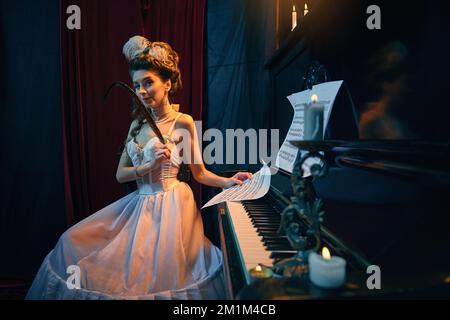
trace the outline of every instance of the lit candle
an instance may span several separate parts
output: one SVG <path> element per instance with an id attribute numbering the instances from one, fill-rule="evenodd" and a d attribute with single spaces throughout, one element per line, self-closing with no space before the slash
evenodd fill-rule
<path id="1" fill-rule="evenodd" d="M 343 258 L 335 256 L 331 257 L 329 250 L 325 246 L 322 250 L 322 255 L 313 252 L 309 255 L 308 259 L 309 267 L 309 272 L 310 280 L 316 285 L 320 287 L 327 288 L 336 288 L 340 287 L 345 283 L 346 277 L 346 262 Z"/>
<path id="2" fill-rule="evenodd" d="M 311 103 L 305 108 L 304 121 L 304 140 L 323 140 L 323 135 L 324 113 L 324 104 L 319 102 L 318 101 L 318 97 L 315 93 L 311 97 Z"/>
<path id="3" fill-rule="evenodd" d="M 308 9 L 307 3 L 305 3 L 304 10 L 304 15 L 305 17 L 308 13 L 309 12 Z"/>
<path id="4" fill-rule="evenodd" d="M 295 5 L 293 5 L 292 20 L 292 26 L 291 31 L 295 29 L 297 25 L 297 12 L 295 10 Z"/>
<path id="5" fill-rule="evenodd" d="M 264 279 L 271 278 L 273 275 L 273 271 L 269 268 L 258 264 L 256 267 L 249 270 L 249 273 L 252 281 L 255 281 L 259 279 Z"/>

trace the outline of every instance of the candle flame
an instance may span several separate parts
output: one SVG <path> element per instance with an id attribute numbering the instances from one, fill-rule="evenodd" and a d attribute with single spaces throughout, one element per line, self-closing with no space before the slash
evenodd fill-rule
<path id="1" fill-rule="evenodd" d="M 315 103 L 316 102 L 318 101 L 318 96 L 315 94 L 314 93 L 311 97 L 311 101 Z"/>
<path id="2" fill-rule="evenodd" d="M 260 265 L 257 265 L 255 268 L 255 270 L 259 272 L 263 270 L 262 269 Z"/>
<path id="3" fill-rule="evenodd" d="M 291 31 L 293 31 L 297 26 L 297 12 L 295 10 L 295 5 L 293 5 L 293 11 L 291 15 L 292 17 L 292 22 Z"/>
<path id="4" fill-rule="evenodd" d="M 306 11 L 307 9 L 308 11 L 308 7 L 306 2 L 304 7 Z"/>
<path id="5" fill-rule="evenodd" d="M 322 252 L 322 257 L 326 260 L 331 260 L 331 255 L 329 249 L 327 247 L 323 247 Z"/>

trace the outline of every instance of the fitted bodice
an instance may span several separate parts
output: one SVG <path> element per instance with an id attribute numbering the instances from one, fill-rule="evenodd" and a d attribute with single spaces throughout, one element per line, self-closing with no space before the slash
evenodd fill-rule
<path id="1" fill-rule="evenodd" d="M 179 183 L 177 177 L 180 167 L 181 160 L 176 152 L 171 152 L 171 159 L 163 159 L 152 169 L 150 173 L 136 180 L 140 195 L 153 194 L 169 190 Z M 152 137 L 142 148 L 132 139 L 127 144 L 127 152 L 132 162 L 133 166 L 138 166 L 148 162 L 152 162 L 155 157 L 154 150 L 155 146 L 159 141 L 157 137 Z M 180 113 L 175 119 L 167 133 L 164 137 L 166 138 L 168 147 L 172 149 L 175 145 L 172 139 L 172 135 L 176 120 L 182 115 Z"/>

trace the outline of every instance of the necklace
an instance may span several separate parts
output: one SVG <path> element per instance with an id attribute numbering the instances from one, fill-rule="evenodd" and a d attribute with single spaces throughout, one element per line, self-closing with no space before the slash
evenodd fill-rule
<path id="1" fill-rule="evenodd" d="M 166 115 L 170 115 L 171 114 L 173 110 L 171 110 L 167 112 L 162 115 L 161 115 L 159 119 L 155 119 L 155 123 L 159 123 L 165 121 L 170 118 L 170 116 L 166 116 Z"/>
<path id="2" fill-rule="evenodd" d="M 155 119 L 155 117 L 153 113 L 152 112 L 152 117 L 155 121 L 155 123 L 160 123 L 166 121 L 168 119 L 170 119 L 170 116 L 165 117 L 166 115 L 170 115 L 174 110 L 173 109 L 161 115 L 159 119 Z M 148 122 L 146 121 L 148 120 L 144 119 L 144 123 Z"/>

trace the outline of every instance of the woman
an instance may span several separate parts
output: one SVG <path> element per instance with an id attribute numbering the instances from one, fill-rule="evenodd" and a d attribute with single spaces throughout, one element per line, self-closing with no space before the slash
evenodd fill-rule
<path id="1" fill-rule="evenodd" d="M 27 299 L 217 299 L 224 298 L 221 251 L 204 238 L 202 220 L 189 186 L 176 178 L 182 159 L 189 163 L 193 177 L 202 184 L 223 188 L 238 184 L 251 177 L 251 173 L 239 173 L 231 178 L 220 177 L 207 170 L 201 160 L 193 119 L 188 115 L 175 111 L 168 98 L 181 87 L 181 78 L 178 66 L 178 55 L 167 43 L 153 42 L 136 35 L 125 44 L 123 51 L 129 63 L 131 76 L 135 90 L 146 106 L 150 109 L 156 124 L 166 140 L 166 144 L 161 143 L 150 128 L 142 114 L 134 115 L 115 177 L 121 183 L 136 180 L 138 190 L 118 200 L 70 228 L 60 238 L 56 246 L 45 259 L 27 295 Z M 70 270 L 79 271 L 79 287 L 73 277 Z M 173 141 L 183 141 L 178 145 Z"/>

